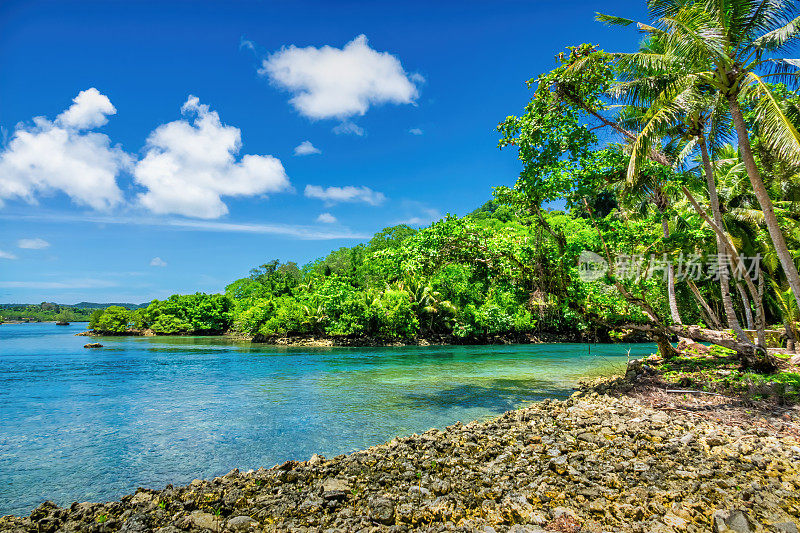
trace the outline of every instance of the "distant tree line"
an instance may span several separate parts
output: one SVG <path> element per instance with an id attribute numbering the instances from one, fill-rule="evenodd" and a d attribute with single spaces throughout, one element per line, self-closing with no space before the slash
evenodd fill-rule
<path id="1" fill-rule="evenodd" d="M 54 321 L 79 322 L 87 322 L 93 310 L 92 309 L 69 306 L 63 306 L 55 303 L 43 302 L 40 304 L 33 305 L 27 304 L 5 304 L 0 307 L 0 321 L 20 321 L 31 322 Z"/>
<path id="2" fill-rule="evenodd" d="M 144 330 L 149 330 L 156 334 L 168 335 L 181 334 L 210 335 L 223 333 L 229 330 L 231 322 L 230 312 L 231 302 L 226 296 L 197 293 L 190 295 L 174 295 L 165 300 L 154 300 L 146 307 L 132 310 L 121 306 L 110 306 L 105 309 L 97 309 L 92 312 L 89 321 L 89 328 L 103 333 L 119 334 Z"/>

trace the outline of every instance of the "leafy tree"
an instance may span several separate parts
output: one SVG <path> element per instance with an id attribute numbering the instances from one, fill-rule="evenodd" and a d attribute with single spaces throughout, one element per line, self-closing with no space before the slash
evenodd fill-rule
<path id="1" fill-rule="evenodd" d="M 96 331 L 104 333 L 123 333 L 127 331 L 130 323 L 130 311 L 124 307 L 118 306 L 109 306 L 95 317 L 94 312 L 89 326 Z"/>
<path id="2" fill-rule="evenodd" d="M 230 306 L 230 299 L 223 295 L 209 295 L 202 293 L 198 293 L 191 295 L 174 295 L 163 301 L 155 300 L 145 309 L 141 311 L 140 323 L 142 327 L 147 327 L 158 333 L 168 334 L 185 333 L 221 333 L 227 330 L 231 325 Z"/>

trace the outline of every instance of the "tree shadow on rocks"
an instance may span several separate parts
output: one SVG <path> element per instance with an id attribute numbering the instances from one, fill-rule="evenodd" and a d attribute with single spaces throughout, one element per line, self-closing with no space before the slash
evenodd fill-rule
<path id="1" fill-rule="evenodd" d="M 411 393 L 404 395 L 408 403 L 414 407 L 425 408 L 433 407 L 444 408 L 483 408 L 499 414 L 517 408 L 524 403 L 542 400 L 549 398 L 566 399 L 572 392 L 572 388 L 554 386 L 552 382 L 541 380 L 528 380 L 498 379 L 490 382 L 485 386 L 470 384 L 461 385 L 427 393 Z"/>

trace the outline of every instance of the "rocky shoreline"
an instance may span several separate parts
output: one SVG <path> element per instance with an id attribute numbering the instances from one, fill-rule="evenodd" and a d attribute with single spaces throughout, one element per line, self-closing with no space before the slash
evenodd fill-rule
<path id="1" fill-rule="evenodd" d="M 641 532 L 758 531 L 795 532 L 800 521 L 800 445 L 797 438 L 800 417 L 797 408 L 788 408 L 760 422 L 727 423 L 716 417 L 697 416 L 689 406 L 650 408 L 640 397 L 615 396 L 606 383 L 598 388 L 612 393 L 599 395 L 597 386 L 579 391 L 566 401 L 544 401 L 485 422 L 470 422 L 397 439 L 363 451 L 327 459 L 316 455 L 306 462 L 290 461 L 272 468 L 246 472 L 235 471 L 211 480 L 197 480 L 186 486 L 139 490 L 113 503 L 76 503 L 64 509 L 46 501 L 27 517 L 1 517 L 0 531 L 48 533 L 58 531 L 177 533 L 183 531 L 235 532 L 240 531 L 392 531 L 574 532 L 629 531 Z M 632 381 L 641 375 L 638 365 L 627 373 Z"/>
<path id="2" fill-rule="evenodd" d="M 613 339 L 607 336 L 580 332 L 564 333 L 551 333 L 500 335 L 480 337 L 459 337 L 451 335 L 442 335 L 421 337 L 405 340 L 392 340 L 360 336 L 299 335 L 291 336 L 266 336 L 260 335 L 250 336 L 235 332 L 199 334 L 195 333 L 190 334 L 184 333 L 169 335 L 157 334 L 149 329 L 140 330 L 130 329 L 124 332 L 97 332 L 91 329 L 74 335 L 92 337 L 116 336 L 223 336 L 230 339 L 274 346 L 313 347 L 386 347 L 419 346 L 491 345 L 558 343 L 652 343 L 652 340 L 640 332 L 630 331 L 626 335 Z"/>

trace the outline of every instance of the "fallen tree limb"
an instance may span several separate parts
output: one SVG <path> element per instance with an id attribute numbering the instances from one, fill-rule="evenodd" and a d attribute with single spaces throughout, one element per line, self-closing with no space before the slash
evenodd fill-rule
<path id="1" fill-rule="evenodd" d="M 666 390 L 665 393 L 682 393 L 703 394 L 712 395 L 730 399 L 733 399 L 729 397 L 721 394 L 711 392 L 695 390 Z"/>

